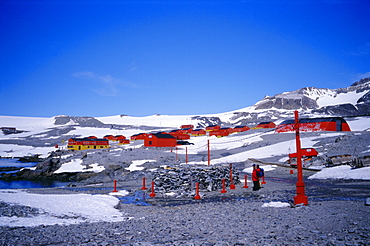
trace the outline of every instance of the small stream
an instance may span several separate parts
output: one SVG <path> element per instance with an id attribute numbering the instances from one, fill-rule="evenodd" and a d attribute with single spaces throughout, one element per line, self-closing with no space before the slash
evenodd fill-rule
<path id="1" fill-rule="evenodd" d="M 12 181 L 0 180 L 0 189 L 18 189 L 39 188 L 60 187 L 65 185 L 66 183 L 58 181 L 34 181 L 22 180 Z M 0 174 L 3 173 L 14 173 L 19 171 L 20 169 L 33 167 L 37 165 L 37 162 L 20 162 L 16 159 L 0 158 Z"/>

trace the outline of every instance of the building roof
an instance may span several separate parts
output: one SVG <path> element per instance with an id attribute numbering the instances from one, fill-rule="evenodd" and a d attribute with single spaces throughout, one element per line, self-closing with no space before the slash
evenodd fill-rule
<path id="1" fill-rule="evenodd" d="M 299 119 L 299 123 L 303 123 L 320 122 L 334 122 L 338 120 L 342 122 L 342 123 L 346 123 L 346 122 L 343 118 L 339 117 L 324 117 L 320 118 L 301 118 Z M 295 122 L 295 120 L 293 119 L 289 119 L 279 123 L 282 124 L 294 124 Z"/>
<path id="2" fill-rule="evenodd" d="M 160 134 L 156 133 L 158 134 L 150 134 L 158 138 L 164 138 L 173 139 L 177 139 L 175 137 L 169 134 L 165 134 L 161 133 Z"/>

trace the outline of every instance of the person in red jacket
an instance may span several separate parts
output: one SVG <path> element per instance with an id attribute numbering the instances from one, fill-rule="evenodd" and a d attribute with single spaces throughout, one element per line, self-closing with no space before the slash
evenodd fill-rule
<path id="1" fill-rule="evenodd" d="M 253 164 L 252 180 L 253 182 L 253 191 L 256 191 L 260 189 L 260 180 L 259 175 L 258 175 L 260 171 L 258 167 L 257 168 L 256 164 Z"/>

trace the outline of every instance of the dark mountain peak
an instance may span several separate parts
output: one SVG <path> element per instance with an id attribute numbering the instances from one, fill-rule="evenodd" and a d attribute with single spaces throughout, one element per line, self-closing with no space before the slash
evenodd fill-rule
<path id="1" fill-rule="evenodd" d="M 370 77 L 366 77 L 368 78 L 364 78 L 352 84 L 351 86 L 353 86 L 366 85 L 369 81 L 370 83 Z"/>

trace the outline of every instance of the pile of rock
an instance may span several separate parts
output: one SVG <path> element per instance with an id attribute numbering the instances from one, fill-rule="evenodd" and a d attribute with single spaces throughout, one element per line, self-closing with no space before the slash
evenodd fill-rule
<path id="1" fill-rule="evenodd" d="M 219 167 L 211 166 L 213 167 L 182 166 L 174 168 L 164 168 L 156 170 L 153 174 L 153 180 L 155 183 L 155 188 L 156 192 L 164 193 L 171 192 L 190 193 L 194 191 L 196 183 L 199 183 L 199 187 L 201 191 L 214 191 L 222 189 L 222 180 L 225 179 L 225 184 L 227 188 L 230 184 L 230 170 L 232 170 L 233 183 L 236 184 L 240 183 L 239 174 L 235 168 L 231 166 L 217 166 Z"/>

